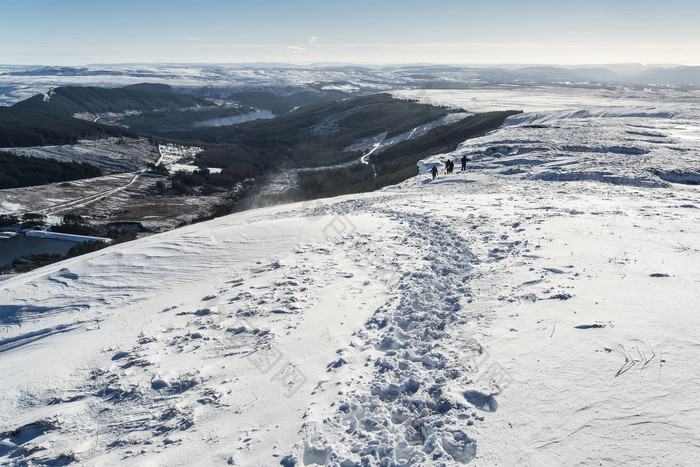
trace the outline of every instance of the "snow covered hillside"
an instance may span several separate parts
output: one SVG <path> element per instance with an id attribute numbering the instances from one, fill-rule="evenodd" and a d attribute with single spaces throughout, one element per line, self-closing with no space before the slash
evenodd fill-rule
<path id="1" fill-rule="evenodd" d="M 378 192 L 244 212 L 108 248 L 0 282 L 0 458 L 3 464 L 170 465 L 543 465 L 693 465 L 700 459 L 700 401 L 696 396 L 700 354 L 698 306 L 700 295 L 700 113 L 696 93 L 669 96 L 642 92 L 620 99 L 595 93 L 566 96 L 553 91 L 522 90 L 525 114 L 509 118 L 503 128 L 464 143 L 455 153 L 422 161 L 420 176 Z M 477 112 L 477 104 L 513 107 L 510 94 L 424 91 L 417 96 Z M 442 175 L 445 158 L 468 157 L 467 171 Z M 441 173 L 434 181 L 426 171 L 437 163 Z"/>

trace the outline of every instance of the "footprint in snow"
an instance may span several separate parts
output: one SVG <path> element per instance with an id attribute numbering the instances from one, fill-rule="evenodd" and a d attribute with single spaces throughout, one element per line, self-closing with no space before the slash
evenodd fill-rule
<path id="1" fill-rule="evenodd" d="M 493 394 L 486 394 L 479 391 L 473 390 L 469 390 L 463 394 L 466 400 L 476 408 L 479 410 L 487 412 L 497 412 L 498 404 Z"/>

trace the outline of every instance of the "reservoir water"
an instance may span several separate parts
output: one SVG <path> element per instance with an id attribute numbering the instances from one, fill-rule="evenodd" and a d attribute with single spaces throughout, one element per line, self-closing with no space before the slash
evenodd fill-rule
<path id="1" fill-rule="evenodd" d="M 48 253 L 55 254 L 57 253 L 66 254 L 77 242 L 62 240 L 31 237 L 26 237 L 22 235 L 18 235 L 10 238 L 0 238 L 0 266 L 10 265 L 15 257 L 19 257 L 24 255 Z"/>
<path id="2" fill-rule="evenodd" d="M 237 116 L 225 117 L 199 122 L 194 125 L 196 127 L 215 127 L 233 125 L 255 120 L 260 119 L 270 119 L 276 117 L 270 110 L 266 110 Z"/>

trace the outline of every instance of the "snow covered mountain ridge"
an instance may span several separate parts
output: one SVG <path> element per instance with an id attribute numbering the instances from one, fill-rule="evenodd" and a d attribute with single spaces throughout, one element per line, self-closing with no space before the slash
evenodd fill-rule
<path id="1" fill-rule="evenodd" d="M 399 185 L 371 193 L 244 212 L 102 250 L 0 282 L 0 459 L 6 464 L 171 465 L 431 465 L 692 464 L 699 456 L 700 406 L 695 395 L 700 350 L 696 306 L 699 293 L 700 123 L 696 93 L 561 91 L 529 88 L 511 91 L 423 91 L 413 97 L 476 111 L 522 105 L 527 113 L 509 118 L 502 128 L 462 144 L 455 152 L 421 161 L 421 174 Z M 444 160 L 467 158 L 467 171 L 443 175 Z M 435 180 L 426 173 L 435 164 L 442 170 Z"/>

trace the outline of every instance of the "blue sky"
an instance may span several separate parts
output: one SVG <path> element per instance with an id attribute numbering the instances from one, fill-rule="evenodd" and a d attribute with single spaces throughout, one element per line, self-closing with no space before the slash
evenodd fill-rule
<path id="1" fill-rule="evenodd" d="M 371 64 L 413 63 L 447 63 L 470 64 L 509 63 L 574 64 L 603 63 L 657 63 L 700 64 L 700 2 L 687 0 L 646 1 L 587 0 L 576 4 L 564 1 L 489 0 L 473 1 L 435 0 L 374 1 L 358 0 L 351 2 L 318 1 L 128 0 L 0 0 L 0 64 L 79 65 L 93 63 L 176 62 L 208 63 L 281 62 L 301 64 L 328 62 Z"/>

